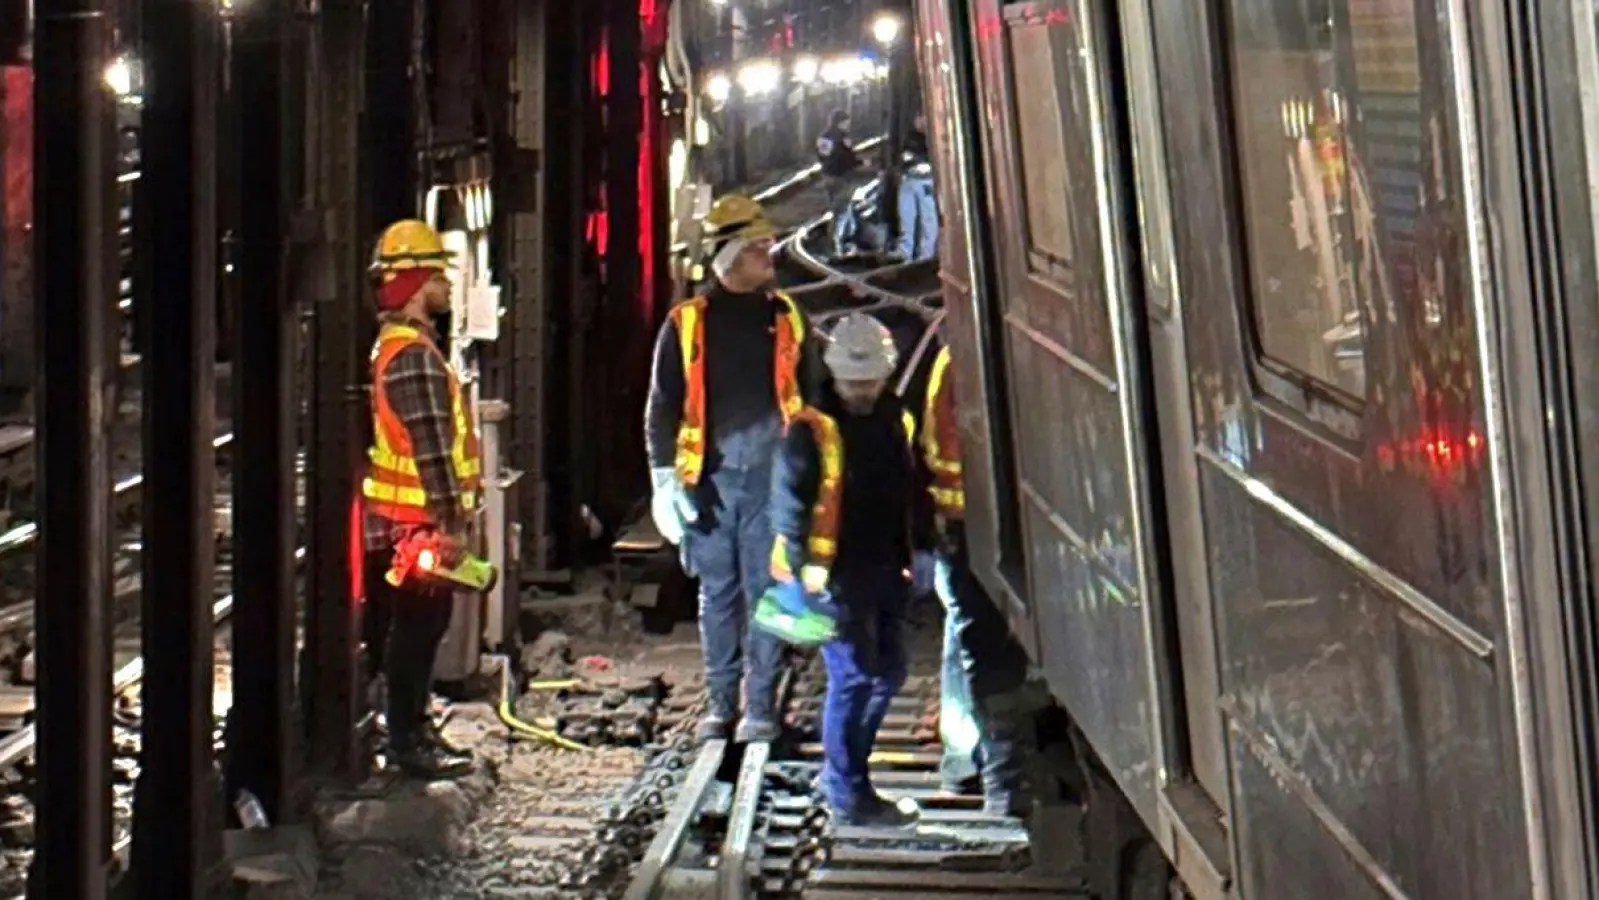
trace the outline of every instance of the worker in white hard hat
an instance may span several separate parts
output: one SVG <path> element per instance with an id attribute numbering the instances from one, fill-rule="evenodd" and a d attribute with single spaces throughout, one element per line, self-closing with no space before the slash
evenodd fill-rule
<path id="1" fill-rule="evenodd" d="M 903 826 L 916 820 L 914 803 L 897 804 L 877 793 L 868 776 L 868 755 L 891 701 L 905 681 L 907 666 L 903 629 L 909 597 L 910 525 L 916 482 L 912 448 L 913 420 L 887 387 L 898 366 L 899 356 L 891 331 L 869 314 L 850 313 L 832 329 L 822 357 L 830 379 L 819 392 L 819 402 L 802 410 L 787 427 L 774 465 L 771 504 L 775 538 L 771 561 L 774 585 L 757 607 L 756 624 L 793 644 L 820 645 L 828 677 L 821 726 L 825 765 L 819 782 L 837 824 Z"/>

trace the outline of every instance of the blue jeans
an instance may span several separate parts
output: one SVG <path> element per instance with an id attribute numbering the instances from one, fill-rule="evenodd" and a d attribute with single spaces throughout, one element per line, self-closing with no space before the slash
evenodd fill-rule
<path id="1" fill-rule="evenodd" d="M 903 259 L 919 261 L 932 258 L 936 255 L 939 226 L 933 179 L 905 176 L 899 183 L 898 208 L 900 235 L 895 249 Z"/>
<path id="2" fill-rule="evenodd" d="M 833 215 L 830 225 L 830 236 L 832 249 L 835 255 L 842 255 L 848 246 L 854 243 L 857 229 L 857 222 L 852 202 L 854 191 L 847 179 L 836 176 L 826 176 L 825 186 L 829 208 Z"/>
<path id="3" fill-rule="evenodd" d="M 935 590 L 946 609 L 941 676 L 939 728 L 944 751 L 940 774 L 949 787 L 981 775 L 985 796 L 990 800 L 1008 804 L 1017 782 L 1014 725 L 1007 716 L 996 713 L 994 701 L 1000 695 L 1017 690 L 1026 679 L 1025 653 L 1010 636 L 1008 624 L 971 574 L 965 553 L 938 553 L 935 568 Z"/>
<path id="4" fill-rule="evenodd" d="M 768 513 L 771 475 L 769 465 L 744 469 L 720 468 L 707 477 L 695 491 L 701 518 L 685 532 L 683 554 L 686 569 L 700 580 L 699 623 L 705 666 L 710 713 L 730 720 L 738 710 L 741 680 L 747 671 L 745 717 L 768 722 L 773 721 L 776 683 L 782 648 L 776 638 L 752 626 L 749 611 L 769 585 L 769 561 L 773 539 Z"/>
<path id="5" fill-rule="evenodd" d="M 900 566 L 894 564 L 834 572 L 831 589 L 840 612 L 840 637 L 821 649 L 828 678 L 821 722 L 824 761 L 820 785 L 834 812 L 848 818 L 869 810 L 876 803 L 876 794 L 869 777 L 868 762 L 874 742 L 891 703 L 907 678 L 907 658 L 904 631 L 909 592 Z"/>

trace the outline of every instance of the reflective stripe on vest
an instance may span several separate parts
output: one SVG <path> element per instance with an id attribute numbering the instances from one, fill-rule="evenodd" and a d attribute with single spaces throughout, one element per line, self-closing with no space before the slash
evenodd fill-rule
<path id="1" fill-rule="evenodd" d="M 707 403 L 705 380 L 705 311 L 709 300 L 700 295 L 672 309 L 671 318 L 677 330 L 685 377 L 684 407 L 677 435 L 675 465 L 684 486 L 697 485 L 703 472 L 706 451 Z M 786 307 L 776 324 L 774 343 L 774 385 L 779 410 L 785 426 L 794 420 L 804 405 L 798 382 L 798 366 L 805 335 L 804 321 L 796 303 L 784 293 L 778 292 L 775 297 Z"/>
<path id="2" fill-rule="evenodd" d="M 810 527 L 806 542 L 807 557 L 805 565 L 829 569 L 836 558 L 841 524 L 844 475 L 844 445 L 837 421 L 815 408 L 802 408 L 789 425 L 802 424 L 811 429 L 817 446 L 820 472 L 817 496 L 812 506 Z M 770 561 L 771 576 L 781 581 L 790 581 L 795 577 L 786 539 L 780 535 L 775 539 Z M 903 411 L 902 422 L 908 448 L 914 446 L 915 422 L 909 411 Z"/>
<path id="3" fill-rule="evenodd" d="M 414 449 L 408 430 L 389 404 L 384 385 L 385 369 L 400 351 L 414 344 L 421 344 L 430 352 L 440 352 L 429 336 L 411 325 L 384 324 L 371 352 L 373 387 L 374 444 L 368 450 L 369 468 L 361 486 L 371 512 L 396 523 L 425 523 L 432 519 L 414 455 Z M 461 495 L 462 506 L 468 513 L 477 506 L 481 485 L 481 464 L 479 443 L 471 413 L 455 372 L 447 366 L 452 409 L 451 463 Z"/>
<path id="4" fill-rule="evenodd" d="M 929 486 L 929 493 L 941 515 L 957 519 L 964 516 L 964 496 L 960 438 L 955 415 L 955 403 L 950 350 L 946 344 L 935 358 L 928 384 L 922 427 L 922 449 L 925 462 L 932 476 Z"/>

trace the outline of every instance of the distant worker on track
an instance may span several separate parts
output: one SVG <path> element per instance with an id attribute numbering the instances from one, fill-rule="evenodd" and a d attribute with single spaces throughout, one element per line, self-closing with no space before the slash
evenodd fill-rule
<path id="1" fill-rule="evenodd" d="M 940 735 L 944 750 L 940 771 L 945 791 L 964 795 L 982 792 L 985 812 L 999 816 L 1020 813 L 1014 719 L 1006 702 L 1018 697 L 1027 677 L 1026 654 L 1012 636 L 1004 616 L 973 577 L 968 559 L 964 526 L 964 482 L 950 349 L 946 344 L 935 358 L 929 379 L 919 438 L 936 516 L 935 590 L 946 609 L 940 703 Z"/>
<path id="2" fill-rule="evenodd" d="M 832 252 L 837 255 L 845 255 L 856 224 L 851 202 L 853 194 L 848 177 L 863 164 L 852 143 L 850 135 L 851 120 L 847 111 L 840 109 L 832 113 L 829 127 L 820 134 L 816 141 L 817 158 L 824 181 L 829 208 L 832 213 L 831 236 Z"/>
<path id="3" fill-rule="evenodd" d="M 675 307 L 659 334 L 645 415 L 646 444 L 653 485 L 652 517 L 664 539 L 679 546 L 685 570 L 700 580 L 699 618 L 710 702 L 697 731 L 701 739 L 726 738 L 739 711 L 740 684 L 746 671 L 744 711 L 735 736 L 744 742 L 776 739 L 775 691 L 782 646 L 768 634 L 748 628 L 750 605 L 766 590 L 772 537 L 768 512 L 773 454 L 784 427 L 803 407 L 815 362 L 808 359 L 807 321 L 794 301 L 777 289 L 771 253 L 775 231 L 758 202 L 736 194 L 716 201 L 703 223 L 715 280 L 707 292 Z"/>
<path id="4" fill-rule="evenodd" d="M 387 729 L 391 761 L 410 774 L 428 778 L 453 777 L 471 770 L 471 757 L 446 744 L 427 714 L 437 646 L 450 625 L 454 594 L 446 588 L 405 581 L 396 587 L 386 580 L 398 546 L 422 532 L 432 531 L 462 547 L 481 494 L 481 463 L 471 410 L 458 378 L 440 347 L 431 317 L 450 311 L 452 286 L 446 274 L 451 258 L 436 230 L 420 220 L 402 220 L 388 227 L 377 241 L 370 270 L 381 328 L 371 354 L 374 440 L 362 489 L 365 507 L 364 579 L 369 625 L 367 636 L 373 668 L 384 673 L 387 691 Z"/>
<path id="5" fill-rule="evenodd" d="M 907 651 L 904 632 L 910 589 L 905 572 L 911 561 L 910 524 L 916 477 L 911 442 L 913 422 L 886 387 L 898 364 L 898 352 L 889 329 L 866 313 L 851 313 L 833 329 L 823 358 L 832 379 L 815 407 L 808 407 L 788 426 L 774 473 L 772 570 L 777 594 L 793 595 L 796 586 L 837 625 L 821 650 L 828 677 L 821 726 L 825 762 L 819 783 L 837 824 L 903 826 L 917 819 L 914 808 L 903 808 L 876 792 L 869 775 L 868 759 L 892 700 L 907 679 Z M 763 604 L 762 621 L 784 620 Z"/>
<path id="6" fill-rule="evenodd" d="M 903 146 L 902 166 L 898 192 L 899 235 L 895 249 L 898 256 L 907 261 L 920 261 L 935 258 L 938 250 L 939 222 L 933 171 L 926 130 L 927 124 L 925 116 L 919 112 Z"/>

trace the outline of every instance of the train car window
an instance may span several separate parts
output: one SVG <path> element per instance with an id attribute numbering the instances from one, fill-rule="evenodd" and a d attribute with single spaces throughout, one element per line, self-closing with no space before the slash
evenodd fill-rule
<path id="1" fill-rule="evenodd" d="M 1063 107 L 1069 100 L 1061 95 L 1055 31 L 1044 21 L 1011 16 L 1016 10 L 1007 10 L 1014 99 L 1031 270 L 1047 275 L 1055 268 L 1069 269 L 1073 262 L 1074 232 Z"/>
<path id="2" fill-rule="evenodd" d="M 1356 409 L 1367 395 L 1366 342 L 1368 327 L 1381 315 L 1392 318 L 1394 284 L 1401 279 L 1416 282 L 1417 293 L 1428 294 L 1416 263 L 1415 231 L 1425 215 L 1424 152 L 1427 134 L 1440 123 L 1423 121 L 1420 99 L 1421 55 L 1414 1 L 1358 5 L 1350 0 L 1231 0 L 1227 18 L 1231 43 L 1234 146 L 1241 190 L 1250 284 L 1248 306 L 1262 368 L 1293 383 L 1300 399 L 1332 400 L 1339 406 Z"/>

